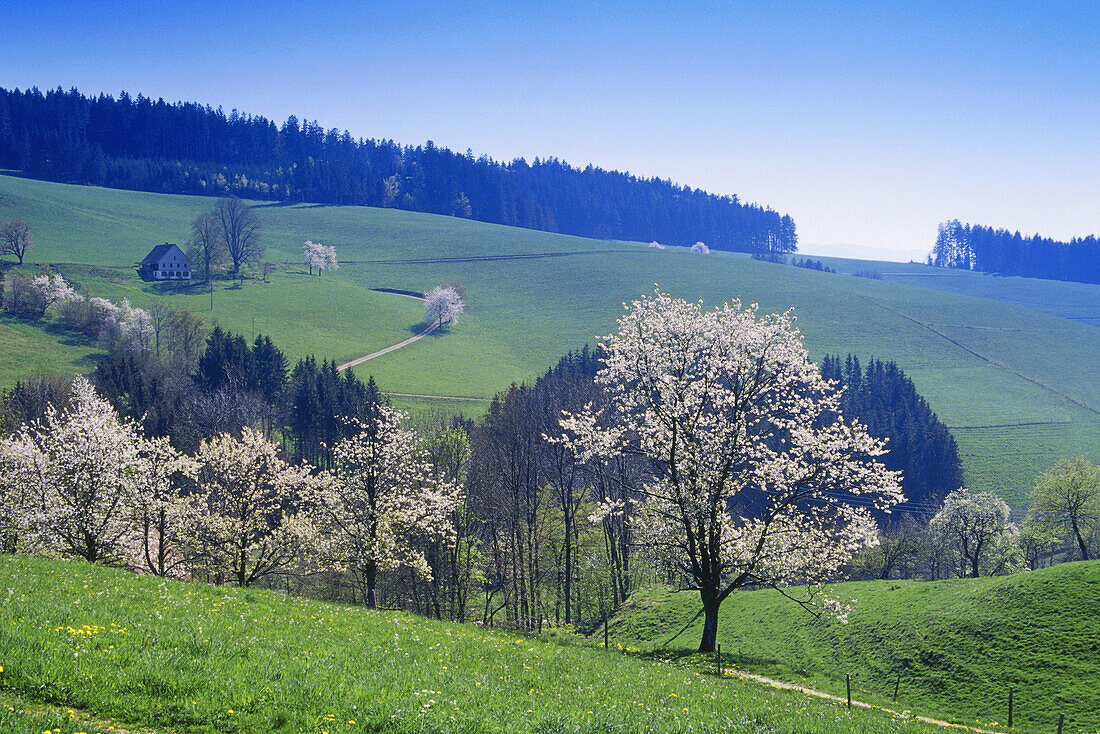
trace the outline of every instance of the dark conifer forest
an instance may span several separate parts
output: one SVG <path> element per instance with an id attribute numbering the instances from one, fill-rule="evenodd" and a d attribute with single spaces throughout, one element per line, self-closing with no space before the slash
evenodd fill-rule
<path id="1" fill-rule="evenodd" d="M 916 389 L 911 379 L 892 361 L 884 362 L 873 358 L 864 366 L 850 353 L 845 359 L 835 356 L 826 356 L 822 363 L 822 373 L 825 378 L 836 381 L 845 391 L 842 400 L 842 412 L 847 419 L 858 419 L 873 437 L 888 439 L 889 453 L 880 459 L 888 468 L 903 471 L 902 487 L 907 501 L 893 508 L 893 514 L 906 513 L 921 517 L 930 517 L 937 510 L 947 494 L 963 485 L 962 468 L 954 438 Z"/>
<path id="2" fill-rule="evenodd" d="M 768 208 L 657 179 L 647 179 L 590 166 L 580 169 L 554 158 L 500 162 L 435 146 L 431 141 L 414 148 L 383 139 L 355 139 L 349 134 L 290 116 L 281 126 L 263 117 L 187 102 L 169 103 L 140 95 L 86 96 L 75 90 L 33 90 L 0 90 L 0 166 L 33 178 L 153 192 L 221 196 L 231 194 L 251 199 L 387 207 L 475 219 L 481 221 L 588 237 L 689 245 L 700 240 L 719 250 L 765 253 L 795 252 L 797 237 L 793 220 Z"/>
<path id="3" fill-rule="evenodd" d="M 933 265 L 1009 275 L 1100 284 L 1100 242 L 1095 235 L 1075 238 L 1066 243 L 1037 235 L 1026 237 L 1017 232 L 962 223 L 957 219 L 940 224 L 936 244 L 930 257 Z"/>

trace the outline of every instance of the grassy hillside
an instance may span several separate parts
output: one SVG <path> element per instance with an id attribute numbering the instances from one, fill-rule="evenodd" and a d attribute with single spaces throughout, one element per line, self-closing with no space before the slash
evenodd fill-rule
<path id="1" fill-rule="evenodd" d="M 469 309 L 458 326 L 356 368 L 361 375 L 374 374 L 384 389 L 399 393 L 450 398 L 442 404 L 483 411 L 486 398 L 510 383 L 538 375 L 564 353 L 611 331 L 622 302 L 651 290 L 655 282 L 677 295 L 714 304 L 738 296 L 770 310 L 795 308 L 812 355 L 854 352 L 898 361 L 958 437 L 970 487 L 998 492 L 1019 509 L 1036 474 L 1067 453 L 1100 454 L 1100 329 L 1009 304 L 916 287 L 757 262 L 747 258 L 651 250 L 634 244 L 596 241 L 436 216 L 371 208 L 265 204 L 258 208 L 270 257 L 286 263 L 269 284 L 248 280 L 241 288 L 220 283 L 212 311 L 201 287 L 140 283 L 131 267 L 155 243 L 186 240 L 192 217 L 213 205 L 212 199 L 58 185 L 0 175 L 0 218 L 18 215 L 32 224 L 38 244 L 29 261 L 54 263 L 94 294 L 146 303 L 157 294 L 246 335 L 254 328 L 269 334 L 294 357 L 311 352 L 344 360 L 401 340 L 421 321 L 417 303 L 370 289 L 382 287 L 422 290 L 455 278 L 469 286 Z M 305 239 L 336 245 L 342 266 L 333 276 L 309 277 L 297 262 Z M 8 384 L 24 371 L 41 364 L 68 371 L 83 357 L 57 346 L 62 356 L 29 354 L 1 364 L 0 380 Z M 421 409 L 433 398 L 401 398 L 402 404 Z"/>
<path id="2" fill-rule="evenodd" d="M 802 682 L 843 696 L 848 673 L 861 699 L 889 701 L 900 673 L 899 705 L 974 722 L 1007 721 L 1008 686 L 1015 687 L 1014 723 L 1024 731 L 1050 731 L 1060 712 L 1067 715 L 1070 731 L 1100 730 L 1100 562 L 1080 562 L 1008 577 L 925 582 L 852 582 L 829 587 L 830 597 L 857 600 L 848 625 L 812 617 L 774 591 L 734 593 L 722 607 L 718 640 L 734 664 L 750 671 L 784 680 Z M 616 616 L 611 627 L 613 640 L 679 657 L 697 647 L 702 621 L 696 620 L 672 642 L 668 640 L 699 611 L 698 594 L 657 588 L 640 592 Z"/>
<path id="3" fill-rule="evenodd" d="M 0 556 L 0 729 L 40 733 L 43 704 L 57 706 L 65 733 L 105 729 L 104 720 L 177 732 L 546 732 L 887 732 L 930 731 L 929 727 L 873 711 L 847 711 L 834 704 L 737 680 L 726 680 L 562 640 L 533 637 L 419 619 L 407 614 L 334 606 L 263 591 L 166 581 L 97 566 Z"/>
<path id="4" fill-rule="evenodd" d="M 900 263 L 810 256 L 824 262 L 838 272 L 848 274 L 860 271 L 877 272 L 885 281 L 928 288 L 957 294 L 986 298 L 1023 307 L 1090 325 L 1100 327 L 1100 285 L 1012 276 L 1008 277 L 984 273 L 935 267 L 914 263 Z"/>

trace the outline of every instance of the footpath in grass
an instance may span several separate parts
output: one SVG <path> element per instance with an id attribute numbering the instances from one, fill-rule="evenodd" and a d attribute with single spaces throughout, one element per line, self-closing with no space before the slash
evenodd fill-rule
<path id="1" fill-rule="evenodd" d="M 605 732 L 915 732 L 935 729 L 910 719 L 872 711 L 848 711 L 839 705 L 745 681 L 730 680 L 547 636 L 541 638 L 421 619 L 405 613 L 371 611 L 316 602 L 264 591 L 166 581 L 94 566 L 7 556 L 0 559 L 0 696 L 13 700 L 71 708 L 89 719 L 177 732 Z M 27 722 L 30 716 L 9 711 L 5 721 Z"/>
<path id="2" fill-rule="evenodd" d="M 1015 731 L 1054 731 L 1060 713 L 1067 714 L 1066 732 L 1100 730 L 1100 561 L 1072 563 L 1007 577 L 937 581 L 876 581 L 839 584 L 829 589 L 831 597 L 856 600 L 848 625 L 813 617 L 773 591 L 736 592 L 723 604 L 718 635 L 727 663 L 747 671 L 845 696 L 845 676 L 851 674 L 854 698 L 893 708 L 905 708 L 969 725 L 984 726 L 1007 723 L 1009 687 L 1013 687 Z M 691 670 L 714 669 L 714 660 L 694 653 L 701 631 L 701 620 L 692 620 L 699 607 L 698 594 L 655 588 L 638 592 L 611 622 L 612 644 L 637 646 L 649 657 L 673 661 Z M 898 703 L 891 702 L 897 685 Z"/>

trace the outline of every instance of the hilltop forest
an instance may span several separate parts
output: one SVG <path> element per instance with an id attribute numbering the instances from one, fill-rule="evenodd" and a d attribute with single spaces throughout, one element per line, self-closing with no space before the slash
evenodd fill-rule
<path id="1" fill-rule="evenodd" d="M 0 89 L 0 167 L 20 170 L 26 177 L 163 193 L 238 196 L 251 199 L 387 207 L 445 215 L 587 237 L 689 245 L 700 240 L 719 250 L 779 254 L 796 250 L 797 236 L 793 219 L 766 208 L 655 178 L 645 179 L 592 166 L 580 169 L 554 158 L 500 162 L 435 146 L 432 142 L 411 148 L 390 140 L 364 139 L 291 116 L 281 126 L 263 117 L 187 102 L 168 103 L 138 94 L 86 96 L 74 89 L 42 92 L 35 88 L 25 91 Z"/>
<path id="2" fill-rule="evenodd" d="M 1034 235 L 1026 238 L 1019 233 L 979 225 L 963 224 L 957 219 L 940 224 L 937 240 L 931 255 L 931 264 L 948 267 L 1009 275 L 1100 284 L 1100 242 L 1094 234 L 1065 242 Z"/>

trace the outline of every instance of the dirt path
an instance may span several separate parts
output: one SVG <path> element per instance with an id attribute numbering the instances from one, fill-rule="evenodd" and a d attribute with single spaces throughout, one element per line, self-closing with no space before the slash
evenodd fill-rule
<path id="1" fill-rule="evenodd" d="M 429 399 L 464 401 L 483 402 L 488 402 L 493 399 L 489 397 L 459 396 L 433 395 L 425 394 L 394 392 L 384 392 L 387 396 Z"/>
<path id="2" fill-rule="evenodd" d="M 367 355 L 363 356 L 337 366 L 338 371 L 344 370 L 401 348 L 423 338 L 439 328 L 439 322 L 437 321 L 427 328 L 414 336 L 399 343 Z"/>
<path id="3" fill-rule="evenodd" d="M 765 684 L 780 689 L 797 691 L 809 695 L 841 703 L 847 703 L 845 698 L 807 687 L 778 680 L 736 669 L 730 668 L 728 672 L 733 675 Z M 985 734 L 1001 734 L 1003 733 L 950 722 L 920 715 L 911 715 L 912 719 L 925 723 L 946 728 L 958 729 Z M 900 716 L 902 712 L 897 710 L 852 699 L 852 705 L 868 709 L 873 709 Z"/>
<path id="4" fill-rule="evenodd" d="M 399 343 L 367 355 L 352 360 L 337 366 L 337 370 L 341 371 L 373 359 L 406 346 L 418 340 L 423 338 L 439 328 L 440 324 L 438 321 L 419 333 Z M 405 293 L 387 289 L 372 289 L 380 292 L 391 293 L 423 302 L 426 299 L 409 293 Z"/>

